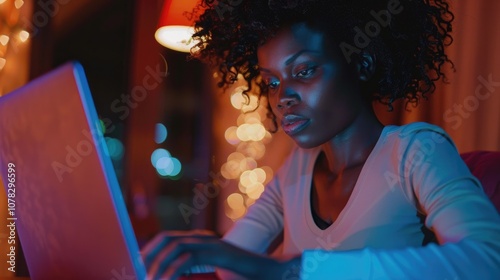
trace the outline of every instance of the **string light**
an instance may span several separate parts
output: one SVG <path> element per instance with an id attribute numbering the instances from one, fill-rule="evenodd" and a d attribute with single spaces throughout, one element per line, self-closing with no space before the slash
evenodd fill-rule
<path id="1" fill-rule="evenodd" d="M 25 42 L 29 39 L 30 35 L 27 31 L 23 30 L 22 29 L 19 33 L 19 37 L 21 41 L 21 42 Z"/>
<path id="2" fill-rule="evenodd" d="M 266 118 L 265 108 L 262 106 L 258 107 L 258 98 L 250 93 L 243 94 L 247 87 L 241 86 L 236 88 L 230 98 L 231 105 L 236 109 L 241 111 L 236 121 L 236 126 L 231 126 L 226 129 L 224 136 L 227 142 L 236 147 L 236 152 L 231 153 L 228 157 L 226 162 L 221 166 L 221 173 L 224 178 L 238 180 L 238 191 L 231 194 L 226 198 L 225 211 L 226 216 L 234 221 L 244 216 L 248 207 L 252 205 L 260 196 L 265 189 L 264 185 L 268 183 L 273 177 L 273 172 L 271 168 L 266 166 L 258 167 L 257 161 L 263 157 L 266 151 L 265 144 L 271 140 L 272 136 L 264 127 L 263 122 Z"/>
<path id="3" fill-rule="evenodd" d="M 23 6 L 24 2 L 23 0 L 15 0 L 14 4 L 16 9 L 19 9 Z"/>
<path id="4" fill-rule="evenodd" d="M 24 1 L 20 0 L 15 0 L 13 5 L 8 5 L 2 9 L 0 16 L 0 27 L 3 27 L 0 31 L 0 71 L 4 68 L 7 63 L 7 56 L 10 45 L 14 45 L 14 47 L 21 43 L 25 43 L 30 37 L 29 32 L 25 30 L 19 21 L 20 9 L 24 6 Z M 7 22 L 7 18 L 10 19 L 18 19 L 14 22 Z M 0 5 L 4 4 L 7 0 L 0 0 Z"/>
<path id="5" fill-rule="evenodd" d="M 8 43 L 10 39 L 9 36 L 5 35 L 0 35 L 0 43 L 1 45 L 6 46 Z"/>

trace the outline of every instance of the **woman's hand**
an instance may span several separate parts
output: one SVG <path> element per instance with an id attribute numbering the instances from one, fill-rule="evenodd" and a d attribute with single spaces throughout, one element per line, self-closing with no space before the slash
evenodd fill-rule
<path id="1" fill-rule="evenodd" d="M 207 231 L 173 232 L 166 231 L 159 234 L 150 242 L 145 246 L 141 252 L 148 272 L 148 279 L 176 279 L 193 266 L 198 265 L 210 265 L 230 270 L 246 278 L 253 279 L 275 279 L 280 278 L 285 273 L 290 262 L 283 262 L 261 255 L 249 252 L 223 241 L 217 236 Z"/>

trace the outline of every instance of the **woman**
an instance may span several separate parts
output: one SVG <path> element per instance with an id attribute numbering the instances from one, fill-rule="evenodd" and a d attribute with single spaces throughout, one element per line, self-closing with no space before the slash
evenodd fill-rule
<path id="1" fill-rule="evenodd" d="M 469 172 L 448 135 L 441 128 L 425 123 L 416 123 L 403 126 L 383 126 L 376 117 L 370 104 L 374 100 L 382 102 L 391 110 L 393 101 L 400 99 L 416 104 L 419 99 L 434 91 L 434 82 L 445 77 L 441 69 L 449 60 L 443 49 L 453 40 L 450 35 L 453 16 L 446 2 L 441 0 L 378 0 L 240 1 L 231 0 L 214 2 L 206 0 L 202 4 L 205 11 L 196 24 L 198 32 L 193 36 L 201 41 L 195 54 L 198 58 L 218 65 L 223 78 L 219 86 L 231 84 L 241 73 L 249 86 L 248 94 L 266 95 L 273 117 L 298 145 L 261 197 L 220 241 L 216 236 L 200 234 L 161 234 L 143 250 L 150 275 L 176 277 L 194 264 L 207 264 L 230 270 L 246 278 L 259 279 L 388 279 L 493 279 L 500 274 L 500 217 L 483 192 L 480 184 Z M 269 245 L 283 230 L 282 258 L 277 259 L 264 255 Z M 432 230 L 437 240 L 428 244 L 428 229 Z"/>

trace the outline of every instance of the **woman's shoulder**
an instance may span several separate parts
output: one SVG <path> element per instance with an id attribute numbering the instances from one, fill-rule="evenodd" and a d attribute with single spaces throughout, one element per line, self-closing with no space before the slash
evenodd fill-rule
<path id="1" fill-rule="evenodd" d="M 439 126 L 430 123 L 424 122 L 414 122 L 405 125 L 401 125 L 400 136 L 404 137 L 405 136 L 417 134 L 419 132 L 426 131 L 435 132 L 443 135 L 447 135 L 446 131 L 442 128 Z"/>
<path id="2" fill-rule="evenodd" d="M 399 126 L 391 125 L 385 127 L 385 137 L 384 141 L 385 151 L 398 154 L 400 159 L 405 157 L 410 153 L 419 152 L 432 151 L 439 146 L 443 145 L 447 147 L 451 147 L 454 152 L 458 152 L 456 146 L 453 140 L 445 130 L 439 126 L 425 122 L 415 122 Z"/>
<path id="3" fill-rule="evenodd" d="M 393 141 L 385 141 L 387 142 L 391 142 L 391 144 L 399 144 L 399 146 L 405 148 L 410 145 L 416 143 L 431 143 L 437 144 L 445 142 L 449 142 L 453 146 L 455 146 L 454 142 L 446 131 L 440 126 L 425 122 L 414 122 L 399 126 L 392 125 L 386 126 L 386 135 L 387 139 L 391 139 Z"/>
<path id="4" fill-rule="evenodd" d="M 394 125 L 390 125 L 385 127 L 390 131 L 387 133 L 391 133 L 401 138 L 404 138 L 409 136 L 412 137 L 416 135 L 420 132 L 425 132 L 425 131 L 438 133 L 444 136 L 449 137 L 446 131 L 442 128 L 440 126 L 425 122 L 414 122 L 398 126 Z"/>

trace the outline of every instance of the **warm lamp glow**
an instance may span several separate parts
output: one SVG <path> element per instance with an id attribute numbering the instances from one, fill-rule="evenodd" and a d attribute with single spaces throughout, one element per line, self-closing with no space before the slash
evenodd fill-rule
<path id="1" fill-rule="evenodd" d="M 199 4 L 199 0 L 165 0 L 161 16 L 159 21 L 158 28 L 155 34 L 156 40 L 165 47 L 178 51 L 185 52 L 190 52 L 191 48 L 197 43 L 190 38 L 194 33 L 194 21 L 197 15 L 194 9 Z"/>

